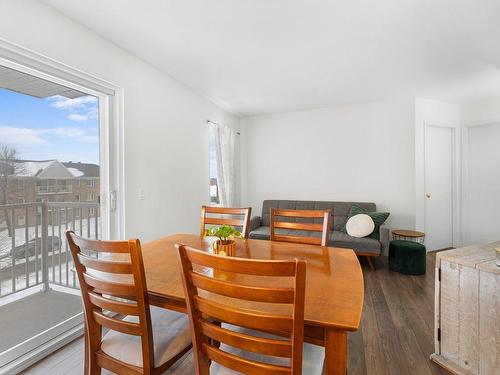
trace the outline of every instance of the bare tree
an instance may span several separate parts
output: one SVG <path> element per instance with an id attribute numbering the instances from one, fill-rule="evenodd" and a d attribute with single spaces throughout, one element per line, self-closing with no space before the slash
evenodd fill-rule
<path id="1" fill-rule="evenodd" d="M 0 205 L 3 205 L 7 204 L 8 197 L 9 185 L 12 176 L 16 174 L 16 163 L 19 159 L 19 151 L 12 147 L 4 144 L 0 144 Z M 12 231 L 8 209 L 3 209 L 4 213 L 5 219 L 7 223 L 7 227 L 9 232 L 9 236 L 12 236 L 11 229 Z"/>

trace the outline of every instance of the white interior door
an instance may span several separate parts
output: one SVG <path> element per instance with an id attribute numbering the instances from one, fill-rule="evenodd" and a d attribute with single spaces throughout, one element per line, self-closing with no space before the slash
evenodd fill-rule
<path id="1" fill-rule="evenodd" d="M 434 250 L 446 248 L 453 246 L 453 185 L 454 145 L 454 129 L 448 127 L 426 126 L 425 133 L 425 190 L 426 194 L 425 203 L 425 221 L 426 245 L 428 250 Z"/>
<path id="2" fill-rule="evenodd" d="M 464 230 L 465 244 L 474 244 L 491 242 L 500 240 L 500 221 L 497 210 L 500 206 L 500 150 L 499 146 L 500 136 L 500 123 L 493 123 L 468 128 L 467 135 L 466 152 L 465 201 Z"/>

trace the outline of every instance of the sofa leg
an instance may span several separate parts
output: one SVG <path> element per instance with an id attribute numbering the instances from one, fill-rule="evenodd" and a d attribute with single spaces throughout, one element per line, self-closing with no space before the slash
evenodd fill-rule
<path id="1" fill-rule="evenodd" d="M 375 270 L 375 269 L 372 258 L 371 256 L 366 256 L 366 259 L 368 263 L 371 270 Z"/>

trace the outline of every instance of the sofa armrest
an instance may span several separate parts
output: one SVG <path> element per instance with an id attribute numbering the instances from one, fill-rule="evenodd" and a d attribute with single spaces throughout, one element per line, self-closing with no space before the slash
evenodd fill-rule
<path id="1" fill-rule="evenodd" d="M 261 217 L 255 216 L 257 217 L 252 217 L 250 221 L 249 228 L 249 232 L 251 232 L 256 229 L 260 227 L 262 222 L 262 221 Z"/>
<path id="2" fill-rule="evenodd" d="M 388 226 L 384 225 L 381 225 L 379 234 L 380 236 L 380 241 L 382 246 L 381 250 L 381 255 L 388 255 L 389 245 L 391 238 L 391 230 Z"/>

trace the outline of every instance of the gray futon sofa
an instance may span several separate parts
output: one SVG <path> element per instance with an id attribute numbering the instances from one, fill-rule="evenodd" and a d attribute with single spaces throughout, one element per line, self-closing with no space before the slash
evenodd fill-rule
<path id="1" fill-rule="evenodd" d="M 275 208 L 305 210 L 309 210 L 332 209 L 332 216 L 330 238 L 328 246 L 334 247 L 351 248 L 359 255 L 368 256 L 372 256 L 387 255 L 390 238 L 390 230 L 387 226 L 381 225 L 379 234 L 371 237 L 359 238 L 352 237 L 342 230 L 347 221 L 350 210 L 353 203 L 361 207 L 370 211 L 376 211 L 376 207 L 375 203 L 356 202 L 337 202 L 315 201 L 280 200 L 264 200 L 262 210 L 262 216 L 251 218 L 250 227 L 249 239 L 256 239 L 269 240 L 270 236 L 270 209 Z M 311 232 L 305 232 L 300 235 L 318 235 L 317 233 Z"/>

